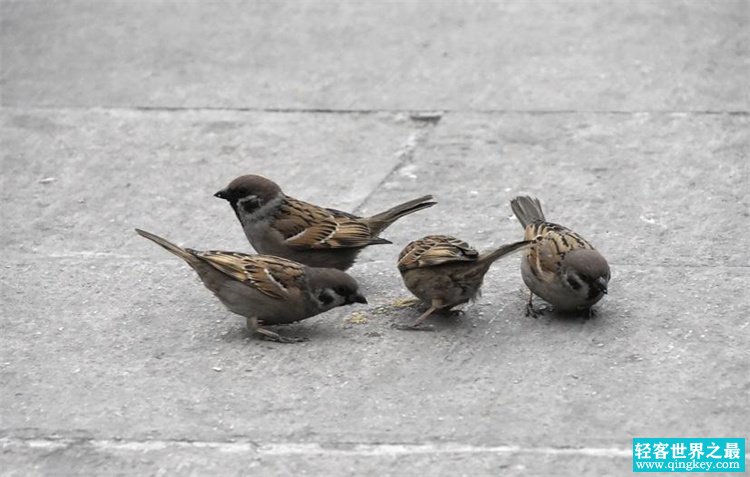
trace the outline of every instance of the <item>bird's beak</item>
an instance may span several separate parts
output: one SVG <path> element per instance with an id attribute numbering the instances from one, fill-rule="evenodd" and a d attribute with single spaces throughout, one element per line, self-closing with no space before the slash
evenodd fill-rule
<path id="1" fill-rule="evenodd" d="M 351 301 L 351 303 L 357 303 L 368 304 L 366 298 L 362 295 L 358 293 L 349 297 Z"/>
<path id="2" fill-rule="evenodd" d="M 601 277 L 595 281 L 595 283 L 601 293 L 605 294 L 609 293 L 608 292 L 608 282 L 602 277 Z"/>
<path id="3" fill-rule="evenodd" d="M 214 198 L 215 197 L 222 199 L 227 200 L 228 195 L 227 197 L 226 189 L 222 189 L 214 194 Z"/>

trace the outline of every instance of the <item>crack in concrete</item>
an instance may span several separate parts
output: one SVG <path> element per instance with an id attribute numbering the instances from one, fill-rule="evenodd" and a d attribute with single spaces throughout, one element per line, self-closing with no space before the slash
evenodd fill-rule
<path id="1" fill-rule="evenodd" d="M 429 112 L 422 115 L 411 114 L 410 118 L 412 121 L 424 124 L 423 128 L 412 133 L 408 136 L 404 145 L 397 150 L 398 161 L 384 176 L 378 183 L 354 209 L 353 213 L 359 215 L 361 210 L 376 193 L 401 169 L 412 162 L 419 147 L 425 144 L 428 140 L 430 135 L 435 129 L 439 123 L 442 117 L 442 113 Z"/>

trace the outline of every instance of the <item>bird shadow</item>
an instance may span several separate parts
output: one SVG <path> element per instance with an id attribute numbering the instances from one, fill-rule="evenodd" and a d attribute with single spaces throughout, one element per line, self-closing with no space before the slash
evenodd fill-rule
<path id="1" fill-rule="evenodd" d="M 595 309 L 574 311 L 560 311 L 549 305 L 542 305 L 534 308 L 535 316 L 531 316 L 527 315 L 528 318 L 545 320 L 548 324 L 553 323 L 568 326 L 578 326 L 596 322 L 599 317 L 599 313 Z"/>
<path id="2" fill-rule="evenodd" d="M 419 331 L 437 331 L 461 328 L 467 324 L 469 319 L 467 312 L 461 309 L 456 309 L 452 310 L 438 310 L 434 312 L 425 320 L 412 330 Z M 411 330 L 409 326 L 430 307 L 420 303 L 407 308 L 419 313 L 403 313 L 399 316 L 391 320 L 391 327 L 407 329 Z"/>
<path id="3" fill-rule="evenodd" d="M 334 337 L 334 331 L 321 326 L 311 325 L 303 323 L 289 323 L 291 324 L 271 325 L 264 326 L 264 327 L 286 338 L 299 338 L 303 341 L 320 340 Z M 274 343 L 273 340 L 266 339 L 262 336 L 249 330 L 245 325 L 238 324 L 230 329 L 222 333 L 220 339 L 225 342 L 232 343 L 257 340 L 259 342 Z"/>

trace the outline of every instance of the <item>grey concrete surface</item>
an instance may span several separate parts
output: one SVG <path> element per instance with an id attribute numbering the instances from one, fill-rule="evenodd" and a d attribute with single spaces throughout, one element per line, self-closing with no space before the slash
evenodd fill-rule
<path id="1" fill-rule="evenodd" d="M 744 84 L 747 77 L 748 5 L 744 0 L 688 2 L 673 0 L 619 1 L 602 3 L 585 1 L 479 2 L 314 2 L 184 2 L 168 1 L 128 2 L 3 2 L 4 87 L 6 104 L 25 106 L 28 100 L 48 106 L 120 106 L 338 109 L 581 110 L 746 110 L 750 100 Z"/>
<path id="2" fill-rule="evenodd" d="M 1 2 L 0 239 L 5 259 L 0 271 L 0 475 L 629 475 L 631 438 L 638 436 L 748 437 L 750 409 L 748 194 L 748 7 L 746 2 L 662 2 L 344 3 Z M 395 244 L 369 248 L 352 270 L 370 301 L 369 305 L 340 309 L 278 330 L 310 341 L 287 346 L 249 338 L 240 319 L 223 309 L 182 262 L 132 233 L 137 226 L 195 248 L 250 249 L 229 207 L 210 195 L 235 176 L 249 171 L 276 179 L 292 196 L 365 214 L 425 193 L 434 193 L 440 204 L 397 223 L 383 235 Z M 435 332 L 402 332 L 389 325 L 417 317 L 419 309 L 398 304 L 408 295 L 394 266 L 399 250 L 411 240 L 433 232 L 456 234 L 481 249 L 520 238 L 521 230 L 507 204 L 521 192 L 540 196 L 549 218 L 577 229 L 609 257 L 613 272 L 611 290 L 593 319 L 523 316 L 525 295 L 515 256 L 496 264 L 486 279 L 482 297 L 459 315 L 435 318 Z"/>

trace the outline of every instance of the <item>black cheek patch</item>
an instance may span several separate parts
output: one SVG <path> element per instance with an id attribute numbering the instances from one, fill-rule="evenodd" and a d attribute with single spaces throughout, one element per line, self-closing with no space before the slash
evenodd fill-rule
<path id="1" fill-rule="evenodd" d="M 330 304 L 333 300 L 333 296 L 332 298 L 328 293 L 322 293 L 318 296 L 318 299 L 322 304 L 326 305 Z"/>
<path id="2" fill-rule="evenodd" d="M 569 277 L 568 276 L 567 281 L 571 288 L 575 290 L 579 290 L 581 287 L 580 283 L 571 277 Z"/>
<path id="3" fill-rule="evenodd" d="M 242 203 L 242 207 L 246 212 L 251 214 L 252 213 L 259 208 L 260 204 L 260 200 L 256 199 L 252 199 L 254 200 L 247 200 Z"/>

